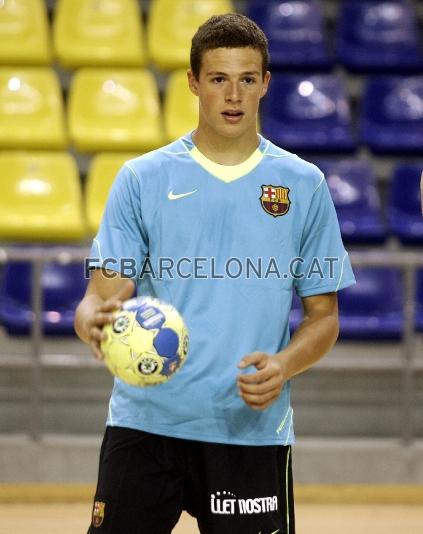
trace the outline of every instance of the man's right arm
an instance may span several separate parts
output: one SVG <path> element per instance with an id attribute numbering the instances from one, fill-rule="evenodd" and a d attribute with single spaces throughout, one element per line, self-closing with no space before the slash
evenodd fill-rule
<path id="1" fill-rule="evenodd" d="M 121 277 L 118 273 L 114 273 L 100 269 L 96 269 L 93 273 L 89 283 L 84 297 L 76 309 L 74 325 L 76 333 L 81 340 L 90 345 L 91 350 L 96 358 L 100 360 L 103 359 L 100 347 L 100 343 L 104 338 L 102 331 L 103 325 L 112 323 L 114 319 L 114 312 L 120 308 L 123 302 L 132 297 L 134 290 L 134 284 L 127 278 Z"/>

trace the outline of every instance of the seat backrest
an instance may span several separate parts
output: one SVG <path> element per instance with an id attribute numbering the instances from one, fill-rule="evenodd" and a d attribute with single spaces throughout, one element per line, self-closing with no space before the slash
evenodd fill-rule
<path id="1" fill-rule="evenodd" d="M 420 179 L 423 169 L 423 160 L 419 163 L 401 163 L 396 166 L 392 175 L 389 199 L 389 205 L 396 210 L 400 211 L 404 214 L 416 216 L 420 219 L 421 215 Z"/>
<path id="2" fill-rule="evenodd" d="M 0 148 L 35 148 L 40 149 L 65 148 L 67 139 L 64 120 L 64 110 L 61 90 L 57 75 L 52 69 L 41 67 L 37 68 L 25 67 L 0 67 Z"/>
<path id="3" fill-rule="evenodd" d="M 415 125 L 423 128 L 423 76 L 400 77 L 373 77 L 369 79 L 365 92 L 363 102 L 363 114 L 365 119 L 368 119 L 381 125 L 392 124 L 405 125 Z"/>
<path id="4" fill-rule="evenodd" d="M 334 75 L 328 74 L 307 76 L 297 75 L 289 75 L 277 73 L 273 75 L 268 95 L 262 106 L 285 126 L 301 122 L 305 124 L 316 123 L 322 125 L 350 125 L 350 107 L 342 80 Z"/>
<path id="5" fill-rule="evenodd" d="M 164 103 L 164 117 L 166 138 L 170 142 L 176 139 L 196 127 L 198 123 L 198 98 L 189 90 L 186 69 L 181 69 L 171 73 L 168 80 Z"/>
<path id="6" fill-rule="evenodd" d="M 97 232 L 102 216 L 108 195 L 113 182 L 119 170 L 125 162 L 138 156 L 132 153 L 103 153 L 95 156 L 91 161 L 86 182 L 85 199 L 85 206 L 88 224 L 90 232 L 94 234 Z"/>
<path id="7" fill-rule="evenodd" d="M 70 240 L 83 238 L 85 231 L 82 208 L 81 190 L 77 166 L 73 158 L 67 153 L 41 153 L 1 152 L 0 157 L 0 178 L 2 190 L 0 197 L 0 238 L 5 239 L 34 240 Z"/>
<path id="8" fill-rule="evenodd" d="M 403 306 L 403 287 L 401 271 L 395 268 L 357 267 L 354 271 L 357 283 L 341 291 L 338 296 L 340 313 L 344 315 L 364 315 L 383 314 L 401 311 Z"/>
<path id="9" fill-rule="evenodd" d="M 58 0 L 56 4 L 53 29 L 55 52 L 61 64 L 66 67 L 95 66 L 143 66 L 146 61 L 146 52 L 144 46 L 143 26 L 137 0 Z"/>
<path id="10" fill-rule="evenodd" d="M 187 67 L 189 63 L 190 48 L 192 37 L 200 25 L 213 15 L 231 12 L 234 10 L 231 0 L 153 0 L 151 4 L 147 30 L 148 48 L 151 59 L 156 66 L 165 70 Z"/>
<path id="11" fill-rule="evenodd" d="M 154 76 L 149 70 L 119 69 L 97 69 L 81 68 L 73 77 L 69 95 L 68 118 L 71 138 L 76 147 L 82 151 L 120 150 L 127 151 L 145 151 L 158 147 L 162 142 L 161 113 L 157 86 Z"/>
<path id="12" fill-rule="evenodd" d="M 41 278 L 41 282 L 43 298 L 43 310 L 58 310 L 73 309 L 75 305 L 83 296 L 86 288 L 87 282 L 84 276 L 84 271 L 83 266 L 79 263 L 72 263 L 67 265 L 63 265 L 55 263 L 48 263 L 43 266 Z M 26 307 L 31 306 L 32 292 L 32 265 L 28 262 L 8 262 L 5 267 L 1 287 L 1 296 L 5 299 L 10 299 L 16 303 Z"/>
<path id="13" fill-rule="evenodd" d="M 339 160 L 337 161 L 322 161 L 318 162 L 318 166 L 325 175 L 331 194 L 333 200 L 338 212 L 343 211 L 353 211 L 358 215 L 381 210 L 381 203 L 377 188 L 376 179 L 372 168 L 369 162 L 356 160 Z"/>
<path id="14" fill-rule="evenodd" d="M 358 43 L 362 45 L 375 46 L 386 48 L 398 48 L 417 43 L 418 39 L 417 19 L 410 3 L 402 0 L 392 0 L 379 2 L 362 0 L 358 1 L 348 0 L 342 4 L 340 16 L 340 26 L 344 35 L 353 43 Z"/>
<path id="15" fill-rule="evenodd" d="M 302 43 L 310 43 L 314 45 L 324 41 L 323 26 L 323 16 L 321 3 L 315 0 L 295 0 L 291 1 L 283 0 L 268 0 L 266 3 L 261 0 L 250 0 L 248 7 L 248 15 L 262 28 L 269 40 L 271 48 L 273 40 L 281 44 L 284 43 L 288 45 L 293 44 L 300 47 Z"/>
<path id="16" fill-rule="evenodd" d="M 2 0 L 0 3 L 0 64 L 4 65 L 8 64 L 13 65 L 21 64 L 34 65 L 44 65 L 50 63 L 51 59 L 51 47 L 46 8 L 46 4 L 44 0 Z"/>

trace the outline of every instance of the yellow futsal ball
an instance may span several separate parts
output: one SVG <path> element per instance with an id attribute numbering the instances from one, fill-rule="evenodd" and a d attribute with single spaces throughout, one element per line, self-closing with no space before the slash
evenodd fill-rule
<path id="1" fill-rule="evenodd" d="M 150 297 L 138 297 L 126 301 L 112 324 L 104 325 L 103 332 L 107 334 L 107 339 L 101 342 L 101 348 L 107 366 L 112 374 L 131 385 L 140 386 L 149 386 L 166 382 L 184 364 L 188 351 L 188 332 L 182 317 L 174 307 L 157 299 Z"/>

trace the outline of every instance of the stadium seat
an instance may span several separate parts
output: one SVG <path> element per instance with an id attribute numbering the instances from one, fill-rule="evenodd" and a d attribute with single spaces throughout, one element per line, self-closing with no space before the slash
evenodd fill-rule
<path id="1" fill-rule="evenodd" d="M 417 285 L 416 314 L 416 328 L 419 332 L 423 332 L 423 269 L 419 269 L 417 273 L 417 279 L 416 281 Z"/>
<path id="2" fill-rule="evenodd" d="M 386 240 L 387 234 L 386 224 L 382 215 L 380 199 L 375 176 L 371 166 L 367 161 L 351 160 L 342 160 L 330 161 L 326 160 L 317 163 L 318 167 L 324 172 L 336 209 L 343 239 L 350 243 L 382 243 Z"/>
<path id="3" fill-rule="evenodd" d="M 57 76 L 50 68 L 10 67 L 0 67 L 0 148 L 19 149 L 23 148 L 46 149 L 57 149 L 66 147 L 67 139 L 64 118 L 63 104 L 60 86 Z"/>
<path id="4" fill-rule="evenodd" d="M 177 0 L 153 0 L 151 4 L 147 30 L 149 57 L 157 67 L 164 70 L 171 70 L 189 66 L 191 40 L 199 25 L 206 21 L 210 16 L 234 11 L 231 0 Z"/>
<path id="5" fill-rule="evenodd" d="M 368 80 L 363 99 L 361 125 L 361 136 L 364 143 L 368 145 L 373 152 L 377 153 L 402 154 L 421 154 L 423 145 L 423 75 L 413 77 L 375 77 Z"/>
<path id="6" fill-rule="evenodd" d="M 170 74 L 167 86 L 164 103 L 164 118 L 166 139 L 170 142 L 178 138 L 196 127 L 198 122 L 198 98 L 189 90 L 186 69 L 177 70 Z"/>
<path id="7" fill-rule="evenodd" d="M 388 216 L 392 232 L 400 239 L 403 244 L 416 245 L 423 244 L 423 220 L 421 212 L 420 189 L 420 177 L 423 170 L 423 160 L 419 163 L 408 163 L 398 164 L 395 168 L 392 176 L 388 207 Z"/>
<path id="8" fill-rule="evenodd" d="M 289 323 L 291 335 L 296 330 L 303 319 L 303 310 L 301 300 L 294 291 L 293 296 L 291 308 L 289 318 Z"/>
<path id="9" fill-rule="evenodd" d="M 379 1 L 366 1 L 348 0 L 341 4 L 337 35 L 337 54 L 339 61 L 351 71 L 385 71 L 389 73 L 396 71 L 417 71 L 423 69 L 423 51 L 419 42 L 419 33 L 417 17 L 410 2 L 401 0 Z"/>
<path id="10" fill-rule="evenodd" d="M 288 75 L 279 73 L 273 75 L 267 96 L 263 99 L 261 115 L 261 124 L 264 135 L 283 148 L 294 151 L 351 152 L 355 150 L 355 143 L 351 130 L 350 106 L 344 86 L 340 78 L 330 74 L 314 75 L 310 76 L 300 75 Z"/>
<path id="11" fill-rule="evenodd" d="M 354 271 L 357 283 L 339 292 L 338 296 L 340 325 L 340 337 L 344 339 L 357 340 L 373 340 L 400 339 L 403 332 L 403 292 L 401 270 L 392 268 L 372 268 L 356 267 Z"/>
<path id="12" fill-rule="evenodd" d="M 85 293 L 87 282 L 84 276 L 83 266 L 79 263 L 73 263 L 65 265 L 53 263 L 48 263 L 43 266 L 41 278 L 43 301 L 42 323 L 44 333 L 48 335 L 69 335 L 74 334 L 73 323 L 75 309 Z M 30 333 L 33 319 L 32 304 L 32 265 L 28 262 L 11 262 L 6 264 L 2 281 L 0 287 L 0 322 L 4 327 L 9 335 L 26 335 Z"/>
<path id="13" fill-rule="evenodd" d="M 106 151 L 146 151 L 160 146 L 163 141 L 158 90 L 152 73 L 147 70 L 116 69 L 116 70 L 86 68 L 78 70 L 72 79 L 68 107 L 68 120 L 71 139 L 77 149 L 83 152 Z"/>
<path id="14" fill-rule="evenodd" d="M 0 240 L 27 241 L 69 241 L 81 239 L 85 233 L 83 217 L 80 184 L 77 167 L 72 157 L 66 153 L 56 153 L 0 152 L 0 177 L 1 182 L 0 209 Z"/>
<path id="15" fill-rule="evenodd" d="M 51 63 L 51 50 L 46 9 L 44 0 L 2 0 L 0 3 L 0 65 L 18 65 L 22 64 L 33 65 L 45 65 Z"/>
<path id="16" fill-rule="evenodd" d="M 93 234 L 97 232 L 101 219 L 110 188 L 117 173 L 122 166 L 124 162 L 137 156 L 137 154 L 129 153 L 104 153 L 97 155 L 92 159 L 88 173 L 86 185 L 85 198 L 85 207 L 89 231 Z"/>
<path id="17" fill-rule="evenodd" d="M 58 60 L 64 67 L 71 68 L 86 66 L 143 66 L 146 61 L 142 21 L 137 0 L 59 0 L 56 4 L 53 31 L 55 51 Z"/>
<path id="18" fill-rule="evenodd" d="M 324 30 L 324 22 L 321 3 L 316 0 L 298 0 L 294 1 L 278 0 L 270 0 L 266 2 L 259 0 L 249 0 L 247 15 L 255 21 L 265 32 L 269 40 L 269 49 L 272 68 L 316 69 L 329 69 L 333 64 L 328 51 Z"/>

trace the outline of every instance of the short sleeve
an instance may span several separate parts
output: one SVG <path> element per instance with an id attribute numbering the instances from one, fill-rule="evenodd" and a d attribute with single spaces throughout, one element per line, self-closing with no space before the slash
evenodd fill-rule
<path id="1" fill-rule="evenodd" d="M 141 184 L 140 179 L 131 168 L 124 165 L 118 173 L 110 191 L 99 230 L 93 241 L 88 269 L 101 267 L 115 271 L 131 278 L 138 276 L 141 270 L 141 266 L 148 252 L 148 239 L 143 224 L 141 206 Z"/>
<path id="2" fill-rule="evenodd" d="M 321 180 L 314 192 L 307 215 L 301 238 L 300 254 L 296 261 L 294 280 L 294 284 L 297 294 L 302 297 L 337 291 L 356 283 L 348 254 L 343 244 L 336 212 L 326 181 L 322 175 Z"/>

